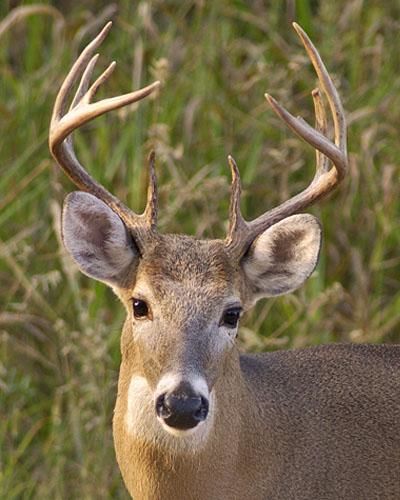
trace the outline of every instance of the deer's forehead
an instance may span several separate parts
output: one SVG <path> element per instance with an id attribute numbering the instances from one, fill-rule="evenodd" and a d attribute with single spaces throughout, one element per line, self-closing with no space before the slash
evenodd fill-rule
<path id="1" fill-rule="evenodd" d="M 137 283 L 146 282 L 152 289 L 155 295 L 162 297 L 171 294 L 184 298 L 186 294 L 204 296 L 209 300 L 225 294 L 231 290 L 235 279 L 233 268 L 222 246 L 219 242 L 197 240 L 184 236 L 170 236 L 162 239 L 143 258 L 137 276 Z"/>
<path id="2" fill-rule="evenodd" d="M 196 280 L 200 285 L 213 281 L 229 281 L 232 277 L 233 271 L 232 266 L 221 243 L 216 241 L 197 240 L 186 236 L 168 235 L 158 241 L 144 256 L 141 265 L 141 271 L 153 279 L 158 280 L 165 280 L 181 282 Z"/>

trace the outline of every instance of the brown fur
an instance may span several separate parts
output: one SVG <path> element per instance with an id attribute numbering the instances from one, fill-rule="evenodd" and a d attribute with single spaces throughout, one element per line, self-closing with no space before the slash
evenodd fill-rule
<path id="1" fill-rule="evenodd" d="M 304 230 L 300 229 L 289 232 L 289 234 L 282 238 L 277 239 L 272 246 L 271 252 L 273 256 L 275 261 L 280 261 L 283 265 L 287 262 L 293 259 L 295 252 L 295 246 L 298 240 L 301 240 L 304 236 Z"/>
<path id="2" fill-rule="evenodd" d="M 185 500 L 196 499 L 240 500 L 273 499 L 399 499 L 400 492 L 400 347 L 340 345 L 258 355 L 239 355 L 234 346 L 222 359 L 219 373 L 214 382 L 217 410 L 213 429 L 204 449 L 180 452 L 179 447 L 169 450 L 159 446 L 156 438 L 151 442 L 128 435 L 125 422 L 129 382 L 134 373 L 148 377 L 148 361 L 133 340 L 132 323 L 128 314 L 122 337 L 122 360 L 114 419 L 114 436 L 117 458 L 127 488 L 135 499 Z M 166 304 L 165 317 L 170 335 L 174 340 L 190 318 L 186 311 L 205 319 L 203 325 L 207 324 L 207 305 L 225 293 L 239 292 L 241 281 L 225 257 L 222 246 L 217 242 L 200 242 L 186 237 L 166 236 L 144 257 L 136 275 L 139 282 L 145 275 L 160 302 Z M 160 366 L 170 366 L 169 355 L 175 364 L 173 341 L 163 339 L 168 348 L 158 351 Z M 176 283 L 183 294 L 170 297 Z M 129 288 L 123 291 L 125 304 L 131 292 Z M 155 384 L 161 369 L 150 383 Z M 173 323 L 177 324 L 176 330 L 170 329 Z"/>

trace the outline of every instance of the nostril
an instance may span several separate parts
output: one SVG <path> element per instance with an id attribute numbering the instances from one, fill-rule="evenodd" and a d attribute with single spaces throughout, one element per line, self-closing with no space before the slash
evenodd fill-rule
<path id="1" fill-rule="evenodd" d="M 169 418 L 171 415 L 171 409 L 167 406 L 166 401 L 166 396 L 165 394 L 161 394 L 156 400 L 156 413 L 160 418 L 165 419 Z"/>
<path id="2" fill-rule="evenodd" d="M 197 410 L 195 411 L 194 416 L 196 420 L 200 421 L 204 421 L 207 417 L 209 408 L 209 404 L 207 399 L 203 397 L 201 397 L 199 406 Z"/>

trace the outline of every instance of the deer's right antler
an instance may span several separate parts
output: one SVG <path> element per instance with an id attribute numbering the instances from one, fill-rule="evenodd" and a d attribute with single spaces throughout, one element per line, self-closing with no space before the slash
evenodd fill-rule
<path id="1" fill-rule="evenodd" d="M 98 35 L 83 51 L 70 70 L 61 87 L 56 99 L 51 120 L 49 136 L 49 145 L 51 153 L 59 165 L 79 189 L 91 193 L 104 202 L 120 217 L 129 228 L 150 228 L 156 225 L 157 209 L 157 201 L 154 168 L 154 154 L 150 158 L 150 178 L 148 196 L 146 208 L 142 216 L 134 213 L 104 187 L 91 177 L 79 162 L 75 154 L 71 135 L 74 130 L 93 119 L 107 112 L 133 103 L 147 96 L 160 86 L 160 82 L 156 82 L 142 89 L 120 96 L 105 99 L 95 103 L 90 102 L 100 86 L 106 81 L 114 69 L 116 63 L 112 62 L 89 88 L 89 83 L 99 54 L 92 55 L 106 37 L 113 23 L 109 21 Z M 68 97 L 71 89 L 81 74 L 82 76 L 78 88 L 68 111 L 66 112 Z"/>
<path id="2" fill-rule="evenodd" d="M 317 50 L 307 35 L 298 24 L 293 23 L 294 28 L 301 40 L 316 71 L 320 85 L 327 98 L 332 115 L 334 126 L 334 143 L 326 137 L 326 116 L 319 89 L 315 89 L 312 93 L 316 117 L 316 130 L 300 118 L 294 117 L 273 98 L 269 94 L 265 95 L 270 105 L 280 118 L 298 135 L 316 149 L 316 173 L 310 185 L 300 193 L 250 222 L 245 221 L 240 212 L 240 179 L 238 169 L 232 157 L 228 158 L 232 173 L 232 189 L 230 211 L 229 231 L 225 243 L 228 251 L 240 257 L 244 254 L 254 239 L 269 227 L 283 219 L 304 209 L 331 192 L 345 176 L 348 166 L 346 139 L 346 125 L 343 107 L 336 89 Z M 334 164 L 329 170 L 329 159 Z"/>

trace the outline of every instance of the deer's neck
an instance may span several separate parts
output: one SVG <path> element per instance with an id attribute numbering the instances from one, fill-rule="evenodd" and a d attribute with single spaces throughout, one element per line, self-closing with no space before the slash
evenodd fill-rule
<path id="1" fill-rule="evenodd" d="M 249 413 L 254 406 L 250 400 L 251 396 L 245 384 L 240 370 L 238 353 L 234 352 L 227 361 L 223 375 L 213 389 L 214 408 L 210 423 L 204 422 L 204 432 L 199 430 L 186 437 L 172 436 L 162 428 L 155 415 L 153 398 L 145 379 L 135 374 L 132 361 L 122 360 L 118 388 L 118 393 L 114 417 L 114 439 L 117 458 L 124 480 L 130 493 L 136 498 L 168 499 L 215 498 L 225 498 L 221 493 L 227 491 L 226 498 L 234 498 L 236 493 L 230 490 L 233 483 L 237 484 L 237 473 L 238 457 L 241 452 L 246 424 L 254 419 Z"/>

